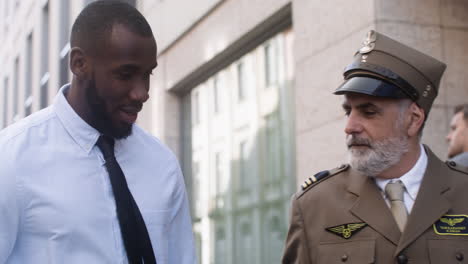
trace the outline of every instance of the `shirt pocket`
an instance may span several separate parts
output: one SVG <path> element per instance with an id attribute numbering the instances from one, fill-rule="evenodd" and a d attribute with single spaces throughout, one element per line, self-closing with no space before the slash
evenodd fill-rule
<path id="1" fill-rule="evenodd" d="M 317 264 L 333 264 L 337 263 L 356 264 L 368 264 L 375 263 L 375 240 L 353 240 L 355 241 L 333 242 L 324 242 L 320 243 L 318 249 Z"/>
<path id="2" fill-rule="evenodd" d="M 152 244 L 158 264 L 163 264 L 168 262 L 169 246 L 169 227 L 170 223 L 171 211 L 169 210 L 164 210 L 162 211 L 146 211 L 142 212 L 145 222 Z"/>
<path id="3" fill-rule="evenodd" d="M 468 240 L 456 239 L 439 239 L 435 240 L 428 240 L 428 246 L 430 261 L 430 263 L 468 263 Z"/>

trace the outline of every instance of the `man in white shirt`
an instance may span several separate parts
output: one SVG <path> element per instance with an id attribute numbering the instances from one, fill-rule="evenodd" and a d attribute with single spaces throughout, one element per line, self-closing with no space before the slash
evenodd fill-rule
<path id="1" fill-rule="evenodd" d="M 468 256 L 468 181 L 466 172 L 455 164 L 441 162 L 420 140 L 424 124 L 436 96 L 440 81 L 446 65 L 431 57 L 375 31 L 369 31 L 363 46 L 355 55 L 353 61 L 344 71 L 345 81 L 334 93 L 344 96 L 343 109 L 347 118 L 345 129 L 350 164 L 330 171 L 321 172 L 308 179 L 299 193 L 293 199 L 290 226 L 283 258 L 283 264 L 336 263 L 460 263 Z"/>
<path id="2" fill-rule="evenodd" d="M 34 263 L 101 264 L 108 263 L 183 264 L 196 263 L 189 206 L 182 174 L 177 160 L 170 150 L 157 139 L 145 132 L 134 123 L 143 104 L 149 97 L 149 81 L 152 70 L 157 66 L 156 45 L 150 26 L 142 15 L 130 5 L 115 1 L 97 1 L 87 6 L 80 14 L 73 25 L 71 37 L 70 67 L 73 73 L 72 83 L 62 87 L 51 106 L 20 121 L 0 132 L 0 263 Z"/>

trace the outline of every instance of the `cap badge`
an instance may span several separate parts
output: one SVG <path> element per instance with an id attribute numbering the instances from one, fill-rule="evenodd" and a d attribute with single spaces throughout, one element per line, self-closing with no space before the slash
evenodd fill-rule
<path id="1" fill-rule="evenodd" d="M 364 39 L 363 44 L 364 46 L 358 51 L 362 54 L 368 53 L 371 51 L 375 48 L 375 42 L 377 38 L 377 34 L 376 33 L 374 30 L 370 30 L 367 34 L 365 40 Z"/>

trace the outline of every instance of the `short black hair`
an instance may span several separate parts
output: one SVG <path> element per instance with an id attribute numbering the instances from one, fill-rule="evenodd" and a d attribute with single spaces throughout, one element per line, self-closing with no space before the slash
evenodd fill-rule
<path id="1" fill-rule="evenodd" d="M 462 105 L 457 105 L 454 110 L 454 114 L 456 114 L 460 112 L 464 113 L 463 114 L 463 119 L 468 122 L 468 104 L 460 104 Z"/>
<path id="2" fill-rule="evenodd" d="M 125 26 L 132 32 L 144 37 L 154 37 L 150 26 L 142 14 L 134 7 L 122 1 L 100 0 L 91 3 L 83 9 L 76 19 L 72 27 L 70 41 L 71 47 L 79 47 L 91 54 L 96 54 L 100 46 L 99 43 L 107 40 L 115 24 L 119 24 Z"/>

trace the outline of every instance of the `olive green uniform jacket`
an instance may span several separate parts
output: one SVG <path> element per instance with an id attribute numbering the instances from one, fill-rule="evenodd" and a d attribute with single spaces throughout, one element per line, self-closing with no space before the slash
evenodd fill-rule
<path id="1" fill-rule="evenodd" d="M 285 247 L 282 264 L 312 264 L 356 263 L 360 264 L 375 263 L 381 264 L 400 263 L 418 263 L 422 264 L 435 263 L 443 264 L 450 263 L 468 263 L 468 175 L 462 169 L 452 162 L 445 163 L 441 161 L 426 147 L 428 158 L 428 165 L 406 227 L 403 233 L 400 232 L 391 212 L 374 180 L 359 174 L 345 166 L 331 171 L 329 176 L 307 187 L 293 197 L 290 225 Z"/>

